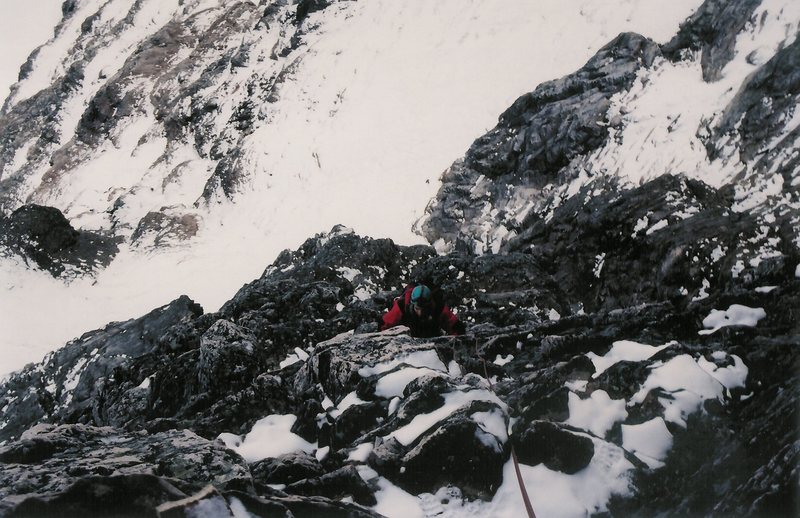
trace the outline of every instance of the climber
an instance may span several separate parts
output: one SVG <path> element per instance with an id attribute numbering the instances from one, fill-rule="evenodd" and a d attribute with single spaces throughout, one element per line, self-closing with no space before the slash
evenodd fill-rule
<path id="1" fill-rule="evenodd" d="M 465 326 L 452 311 L 449 307 L 435 297 L 431 289 L 423 284 L 409 284 L 401 295 L 394 299 L 391 309 L 383 315 L 379 330 L 384 331 L 395 326 L 404 325 L 410 328 L 412 337 L 430 337 L 439 336 L 444 332 L 450 335 L 459 335 L 465 333 Z"/>

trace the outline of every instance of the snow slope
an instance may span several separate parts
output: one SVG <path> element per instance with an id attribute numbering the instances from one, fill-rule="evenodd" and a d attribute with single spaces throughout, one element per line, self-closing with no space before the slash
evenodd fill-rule
<path id="1" fill-rule="evenodd" d="M 20 150 L 6 175 L 26 167 L 31 171 L 21 197 L 61 208 L 76 227 L 112 231 L 128 239 L 146 213 L 168 207 L 178 215 L 189 214 L 201 222 L 196 237 L 168 248 L 125 244 L 113 264 L 94 278 L 75 279 L 66 285 L 11 259 L 0 262 L 0 333 L 4 338 L 0 372 L 15 370 L 87 329 L 139 315 L 184 293 L 213 311 L 243 283 L 257 277 L 278 252 L 340 222 L 353 226 L 359 233 L 390 238 L 402 243 L 422 242 L 409 230 L 437 189 L 437 176 L 495 121 L 498 115 L 519 95 L 581 66 L 596 50 L 621 31 L 636 31 L 663 43 L 701 1 L 624 0 L 602 5 L 587 0 L 527 2 L 470 1 L 342 2 L 309 16 L 301 50 L 271 59 L 269 54 L 291 37 L 276 24 L 221 40 L 219 47 L 229 50 L 248 42 L 253 58 L 201 92 L 218 106 L 212 133 L 235 140 L 243 179 L 230 199 L 217 191 L 198 205 L 216 161 L 189 142 L 169 141 L 147 102 L 118 124 L 112 137 L 89 150 L 75 146 L 76 126 L 87 103 L 135 52 L 136 44 L 172 20 L 206 27 L 228 2 L 143 2 L 126 25 L 119 25 L 125 12 L 122 0 L 104 4 L 87 0 L 40 53 L 28 78 L 19 84 L 10 105 L 19 104 L 60 76 L 88 36 L 81 33 L 81 22 L 89 13 L 100 13 L 89 34 L 96 38 L 96 52 L 86 65 L 85 81 L 61 109 L 59 147 L 76 162 L 54 182 L 41 182 L 54 173 L 45 159 L 26 161 Z M 246 82 L 253 77 L 270 77 L 287 71 L 276 103 L 258 105 L 262 117 L 250 133 L 230 136 L 226 125 L 237 104 L 247 97 Z M 130 91 L 154 92 L 146 76 L 130 78 Z M 112 39 L 102 31 L 116 26 L 124 30 Z M 111 215 L 109 209 L 122 198 L 125 206 Z M 176 54 L 175 63 L 186 58 L 189 48 Z"/>
<path id="2" fill-rule="evenodd" d="M 0 19 L 0 46 L 3 50 L 0 54 L 0 98 L 5 99 L 9 93 L 9 87 L 17 81 L 20 67 L 34 48 L 43 43 L 52 35 L 53 28 L 61 16 L 60 8 L 62 2 L 55 0 L 38 0 L 32 3 L 24 0 L 5 0 L 1 3 L 3 15 Z"/>

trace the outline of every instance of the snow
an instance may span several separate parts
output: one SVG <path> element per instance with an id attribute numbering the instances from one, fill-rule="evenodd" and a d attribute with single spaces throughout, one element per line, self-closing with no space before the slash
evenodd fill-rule
<path id="1" fill-rule="evenodd" d="M 665 219 L 659 221 L 646 230 L 646 235 L 649 235 L 668 226 L 668 221 Z"/>
<path id="2" fill-rule="evenodd" d="M 592 377 L 596 378 L 611 366 L 621 361 L 642 361 L 651 357 L 661 350 L 673 344 L 672 342 L 659 346 L 652 346 L 631 341 L 625 340 L 613 342 L 611 349 L 604 356 L 599 356 L 592 352 L 585 354 L 592 362 L 596 370 Z"/>
<path id="3" fill-rule="evenodd" d="M 749 370 L 740 357 L 736 355 L 730 355 L 735 364 L 725 367 L 720 367 L 702 357 L 697 360 L 699 366 L 728 389 L 744 387 Z M 720 358 L 715 356 L 716 360 Z"/>
<path id="4" fill-rule="evenodd" d="M 505 356 L 498 354 L 493 362 L 494 364 L 499 366 L 503 366 L 509 363 L 514 359 L 514 355 L 510 354 L 509 354 Z"/>
<path id="5" fill-rule="evenodd" d="M 420 507 L 420 500 L 415 496 L 410 494 L 394 485 L 383 477 L 379 477 L 375 474 L 375 480 L 379 489 L 375 494 L 378 503 L 372 507 L 373 510 L 382 515 L 392 518 L 426 518 L 425 514 Z"/>
<path id="6" fill-rule="evenodd" d="M 380 378 L 376 385 L 375 392 L 376 396 L 388 399 L 402 395 L 407 385 L 412 381 L 427 375 L 441 375 L 441 372 L 424 367 L 420 368 L 413 367 L 409 367 L 387 374 Z"/>
<path id="7" fill-rule="evenodd" d="M 401 398 L 399 396 L 391 399 L 387 410 L 387 414 L 390 415 L 394 414 L 399 406 L 400 402 L 401 402 Z"/>
<path id="8" fill-rule="evenodd" d="M 504 413 L 496 409 L 485 412 L 479 412 L 473 413 L 470 417 L 472 420 L 479 424 L 480 428 L 492 436 L 496 445 L 497 441 L 504 443 L 508 441 L 508 432 Z"/>
<path id="9" fill-rule="evenodd" d="M 358 372 L 360 376 L 367 377 L 388 372 L 403 364 L 413 367 L 422 367 L 447 373 L 447 369 L 435 350 L 422 350 L 406 354 L 402 354 L 390 361 L 377 364 L 373 366 L 368 366 L 360 368 Z"/>
<path id="10" fill-rule="evenodd" d="M 593 271 L 594 276 L 599 279 L 605 261 L 606 253 L 603 253 L 596 256 L 595 261 L 595 265 Z"/>
<path id="11" fill-rule="evenodd" d="M 249 463 L 297 451 L 313 452 L 317 447 L 313 444 L 308 442 L 299 436 L 291 432 L 291 428 L 296 420 L 296 416 L 290 414 L 286 415 L 276 415 L 265 417 L 256 422 L 251 430 L 241 442 L 237 441 L 238 437 L 232 434 L 221 434 L 220 439 L 231 449 L 240 455 Z"/>
<path id="12" fill-rule="evenodd" d="M 712 310 L 710 314 L 703 320 L 703 325 L 706 329 L 697 332 L 701 335 L 711 334 L 724 327 L 731 326 L 744 326 L 753 327 L 757 325 L 758 321 L 766 317 L 766 311 L 762 308 L 751 308 L 747 306 L 737 304 L 733 304 L 726 310 Z"/>
<path id="13" fill-rule="evenodd" d="M 586 399 L 581 399 L 577 394 L 570 392 L 568 396 L 569 417 L 565 423 L 575 427 L 587 430 L 600 438 L 604 438 L 606 434 L 616 422 L 625 420 L 628 416 L 625 400 L 612 400 L 605 390 L 596 390 Z"/>
<path id="14" fill-rule="evenodd" d="M 336 418 L 342 414 L 346 410 L 352 406 L 365 404 L 366 402 L 360 399 L 357 395 L 355 391 L 353 391 L 346 395 L 339 403 L 335 408 L 327 410 L 331 416 L 331 417 Z"/>
<path id="15" fill-rule="evenodd" d="M 348 460 L 356 462 L 365 463 L 373 449 L 373 445 L 370 443 L 364 443 L 357 446 L 348 454 Z"/>
<path id="16" fill-rule="evenodd" d="M 304 37 L 303 56 L 279 92 L 279 102 L 262 108 L 268 120 L 244 140 L 242 163 L 250 175 L 233 202 L 215 198 L 209 206 L 193 206 L 215 162 L 201 158 L 193 148 L 164 139 L 147 102 L 126 124 L 130 125 L 69 175 L 69 181 L 41 195 L 87 229 L 109 229 L 112 223 L 106 212 L 117 197 L 124 194 L 125 206 L 116 213 L 123 234 L 130 233 L 144 213 L 167 206 L 179 213 L 195 214 L 201 222 L 197 237 L 171 250 L 123 247 L 112 265 L 94 278 L 76 280 L 66 286 L 42 272 L 30 271 L 12 261 L 0 261 L 0 287 L 12 295 L 0 297 L 0 333 L 4 338 L 1 372 L 15 370 L 86 331 L 113 321 L 136 317 L 185 293 L 209 311 L 215 311 L 243 284 L 257 277 L 282 249 L 299 247 L 303 240 L 338 223 L 350 224 L 359 234 L 391 238 L 404 245 L 423 242 L 410 229 L 438 188 L 438 177 L 519 96 L 542 82 L 573 72 L 620 31 L 635 30 L 663 43 L 702 0 L 681 0 L 664 5 L 653 0 L 621 0 L 611 7 L 587 0 L 543 0 L 532 10 L 522 1 L 515 7 L 496 1 L 376 1 L 342 2 L 309 17 L 308 24 L 319 26 Z M 148 0 L 123 33 L 108 35 L 89 63 L 84 87 L 69 99 L 63 114 L 62 139 L 69 140 L 86 101 L 103 85 L 100 72 L 109 78 L 135 49 L 134 42 L 153 33 L 174 16 L 183 21 L 194 14 L 198 24 L 207 24 L 216 3 Z M 37 92 L 63 72 L 85 18 L 100 9 L 97 32 L 127 14 L 117 2 L 79 2 L 77 12 L 40 54 L 30 78 L 22 82 L 15 103 Z M 268 77 L 290 64 L 284 58 L 258 60 L 231 72 L 217 91 L 208 91 L 220 101 L 219 124 L 245 94 L 244 81 L 254 73 Z M 242 35 L 259 54 L 268 55 L 282 35 L 274 28 Z M 33 190 L 46 169 L 40 169 L 26 189 Z M 171 156 L 165 161 L 154 160 L 169 146 Z"/>
<path id="17" fill-rule="evenodd" d="M 658 417 L 638 425 L 622 425 L 622 443 L 623 448 L 633 453 L 652 468 L 662 467 L 667 454 L 672 447 L 673 437 L 667 428 L 664 419 Z"/>
<path id="18" fill-rule="evenodd" d="M 629 474 L 633 467 L 631 463 L 625 459 L 621 448 L 603 441 L 592 439 L 595 447 L 595 453 L 588 467 L 572 476 L 550 470 L 542 464 L 534 467 L 520 465 L 521 473 L 537 517 L 568 518 L 576 518 L 607 510 L 608 501 L 612 494 L 625 495 L 631 494 Z M 510 460 L 503 469 L 503 483 L 490 504 L 475 516 L 489 516 L 501 518 L 519 517 L 525 511 L 514 470 L 513 464 Z"/>
<path id="19" fill-rule="evenodd" d="M 0 104 L 8 96 L 10 86 L 17 81 L 18 74 L 20 67 L 26 60 L 30 52 L 53 36 L 53 28 L 61 17 L 61 0 L 39 0 L 32 2 L 25 0 L 4 0 L 2 5 L 3 15 L 0 19 L 0 46 L 3 50 L 0 54 Z"/>
<path id="20" fill-rule="evenodd" d="M 411 444 L 422 434 L 461 408 L 474 401 L 486 401 L 493 402 L 505 409 L 505 404 L 492 392 L 485 390 L 473 390 L 465 392 L 459 391 L 447 393 L 444 397 L 444 402 L 442 406 L 430 413 L 416 415 L 410 423 L 397 429 L 383 438 L 385 439 L 394 438 L 406 446 Z"/>
<path id="21" fill-rule="evenodd" d="M 279 363 L 279 367 L 282 369 L 288 366 L 302 361 L 306 361 L 309 357 L 309 354 L 300 348 L 296 347 L 293 353 L 291 353 L 283 360 Z"/>
<path id="22" fill-rule="evenodd" d="M 614 96 L 607 118 L 621 117 L 623 128 L 610 128 L 611 138 L 609 144 L 593 153 L 590 158 L 593 170 L 606 172 L 636 185 L 668 172 L 682 172 L 716 187 L 721 186 L 741 170 L 742 166 L 737 157 L 725 156 L 710 163 L 697 128 L 704 127 L 704 122 L 718 116 L 736 95 L 744 79 L 758 68 L 758 64 L 748 63 L 747 56 L 756 51 L 768 56 L 794 40 L 800 21 L 800 3 L 784 0 L 764 0 L 751 18 L 759 24 L 748 24 L 737 37 L 735 57 L 723 68 L 721 79 L 711 82 L 703 82 L 700 58 L 673 63 L 658 58 L 651 69 L 642 69 L 633 87 Z M 747 210 L 779 192 L 782 176 L 773 175 L 743 194 L 738 210 Z"/>
<path id="23" fill-rule="evenodd" d="M 658 363 L 652 366 L 650 375 L 637 393 L 631 399 L 627 405 L 641 404 L 651 390 L 659 389 L 667 393 L 667 397 L 659 397 L 658 400 L 665 409 L 664 418 L 685 428 L 687 416 L 700 408 L 703 401 L 707 399 L 723 399 L 723 385 L 707 372 L 688 354 L 683 354 L 675 357 L 663 364 Z"/>

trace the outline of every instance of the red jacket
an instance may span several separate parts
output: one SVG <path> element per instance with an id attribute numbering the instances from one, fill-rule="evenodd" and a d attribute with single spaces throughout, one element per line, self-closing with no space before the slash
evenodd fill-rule
<path id="1" fill-rule="evenodd" d="M 421 320 L 413 311 L 406 311 L 411 305 L 411 295 L 415 285 L 409 285 L 400 297 L 395 298 L 391 309 L 383 315 L 380 330 L 382 331 L 398 325 L 407 325 L 411 330 L 411 335 L 418 337 L 431 337 L 441 335 L 442 331 L 450 335 L 458 335 L 463 333 L 463 325 L 458 318 L 447 305 L 441 305 L 435 306 L 430 319 Z"/>

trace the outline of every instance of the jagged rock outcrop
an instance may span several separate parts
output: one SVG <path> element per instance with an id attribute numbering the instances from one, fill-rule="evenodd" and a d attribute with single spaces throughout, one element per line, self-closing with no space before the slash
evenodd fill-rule
<path id="1" fill-rule="evenodd" d="M 636 195 L 628 192 L 657 177 L 683 174 L 723 189 L 719 194 L 730 199 L 729 210 L 759 215 L 756 227 L 775 226 L 775 216 L 790 214 L 777 225 L 789 223 L 789 240 L 797 241 L 800 201 L 796 192 L 798 129 L 793 117 L 798 105 L 798 43 L 792 38 L 758 47 L 747 42 L 782 26 L 794 27 L 795 19 L 783 9 L 754 0 L 727 2 L 708 0 L 688 19 L 673 39 L 661 46 L 636 34 L 622 34 L 597 53 L 584 67 L 562 78 L 539 85 L 534 91 L 519 98 L 500 118 L 497 126 L 474 142 L 463 159 L 458 159 L 442 176 L 442 186 L 415 228 L 441 251 L 467 248 L 481 253 L 520 249 L 510 244 L 533 226 L 552 223 L 559 207 L 571 201 L 599 196 L 597 203 Z M 727 81 L 726 105 L 701 117 L 689 115 L 666 110 L 662 113 L 646 102 L 649 90 L 663 90 L 665 69 L 681 71 L 687 68 L 700 68 L 705 82 Z M 668 145 L 674 131 L 685 147 L 674 151 L 687 156 L 659 156 L 655 146 L 660 138 Z M 646 116 L 633 112 L 639 101 Z M 732 65 L 737 53 L 748 53 Z"/>
<path id="2" fill-rule="evenodd" d="M 606 120 L 612 96 L 631 87 L 641 67 L 649 67 L 661 52 L 657 44 L 638 34 L 626 33 L 619 36 L 600 50 L 582 69 L 563 78 L 542 84 L 532 92 L 521 97 L 501 115 L 497 126 L 472 144 L 463 161 L 457 161 L 442 176 L 443 184 L 435 200 L 429 204 L 426 216 L 417 224 L 421 233 L 432 243 L 441 240 L 442 245 L 461 240 L 469 249 L 479 252 L 488 250 L 497 252 L 507 239 L 516 232 L 529 212 L 538 213 L 546 203 L 553 188 L 577 178 L 581 168 L 577 160 L 603 145 L 609 135 L 608 126 L 619 122 Z"/>
<path id="3" fill-rule="evenodd" d="M 757 7 L 761 4 L 761 0 L 736 0 L 732 1 L 706 0 L 691 17 L 682 24 L 677 35 L 662 48 L 664 55 L 673 60 L 679 60 L 688 53 L 700 51 L 703 79 L 707 81 L 714 81 L 719 79 L 725 65 L 731 61 L 735 52 L 736 37 L 751 19 Z"/>
<path id="4" fill-rule="evenodd" d="M 757 174 L 744 175 L 748 186 L 772 177 L 771 172 L 782 176 L 781 194 L 790 202 L 796 202 L 796 181 L 799 161 L 795 151 L 800 141 L 800 129 L 791 126 L 791 121 L 800 101 L 800 41 L 796 41 L 780 50 L 749 78 L 731 102 L 712 131 L 707 145 L 711 156 L 729 158 L 732 153 L 737 153 L 739 160 L 745 163 L 754 162 Z"/>
<path id="5" fill-rule="evenodd" d="M 0 214 L 0 253 L 4 255 L 16 255 L 50 273 L 55 277 L 60 275 L 65 277 L 97 270 L 108 265 L 118 251 L 117 240 L 97 233 L 76 230 L 57 208 L 34 205 L 24 205 L 6 217 Z"/>
<path id="6" fill-rule="evenodd" d="M 570 301 L 580 301 L 588 309 L 632 306 L 650 300 L 668 300 L 678 297 L 702 298 L 717 286 L 745 286 L 770 285 L 775 278 L 788 276 L 798 260 L 797 251 L 792 245 L 794 212 L 780 214 L 768 228 L 759 216 L 732 211 L 733 193 L 729 190 L 715 190 L 701 182 L 678 176 L 664 176 L 622 195 L 612 187 L 603 194 L 593 194 L 596 184 L 588 186 L 554 209 L 550 218 L 531 217 L 525 230 L 508 242 L 508 250 L 526 250 L 542 264 L 550 265 L 552 269 L 547 271 L 569 295 Z"/>
<path id="7" fill-rule="evenodd" d="M 108 423 L 121 424 L 126 420 L 118 416 L 124 415 L 135 421 L 141 419 L 142 399 L 147 390 L 143 384 L 149 374 L 138 371 L 132 366 L 137 358 L 143 358 L 142 363 L 152 366 L 154 360 L 151 355 L 163 333 L 180 322 L 193 319 L 202 313 L 202 308 L 184 296 L 167 305 L 157 309 L 140 318 L 118 323 L 112 323 L 102 329 L 89 332 L 50 354 L 38 365 L 31 364 L 11 377 L 3 383 L 0 392 L 5 410 L 0 433 L 0 442 L 18 436 L 33 424 L 41 420 L 55 422 Z M 109 391 L 104 385 L 117 368 L 120 379 L 114 386 L 117 391 L 124 390 L 124 396 L 115 400 L 116 406 L 109 410 L 106 400 Z"/>

